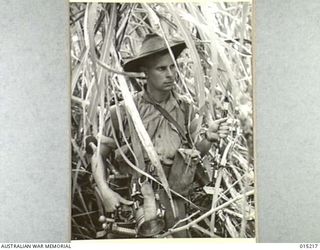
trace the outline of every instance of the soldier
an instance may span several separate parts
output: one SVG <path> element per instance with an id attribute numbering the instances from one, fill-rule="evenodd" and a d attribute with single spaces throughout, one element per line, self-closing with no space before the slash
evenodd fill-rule
<path id="1" fill-rule="evenodd" d="M 133 97 L 141 118 L 159 157 L 162 166 L 169 180 L 170 188 L 184 195 L 188 192 L 188 189 L 192 183 L 195 173 L 195 168 L 190 170 L 186 177 L 182 174 L 185 172 L 182 168 L 185 166 L 183 157 L 177 153 L 179 149 L 184 148 L 193 140 L 192 136 L 197 123 L 197 113 L 191 104 L 182 96 L 175 92 L 176 69 L 164 39 L 156 34 L 148 34 L 143 41 L 138 56 L 128 61 L 124 65 L 124 70 L 130 72 L 144 72 L 146 77 L 146 83 L 143 90 Z M 132 201 L 127 200 L 122 197 L 111 189 L 106 182 L 105 160 L 116 148 L 112 137 L 116 136 L 118 141 L 123 142 L 118 130 L 114 136 L 110 125 L 112 121 L 115 128 L 119 127 L 118 121 L 112 117 L 115 113 L 115 108 L 111 108 L 111 111 L 106 122 L 106 130 L 104 135 L 101 139 L 101 145 L 100 150 L 93 159 L 94 170 L 93 175 L 99 189 L 106 212 L 111 212 L 117 209 L 121 204 L 130 205 Z M 214 142 L 218 142 L 221 138 L 225 138 L 229 132 L 229 125 L 225 118 L 209 122 L 206 132 L 195 143 L 196 150 L 192 150 L 192 157 L 197 156 L 196 151 L 203 157 L 208 152 Z M 160 201 L 166 206 L 166 227 L 169 228 L 179 219 L 183 219 L 186 215 L 185 208 L 185 202 L 180 198 L 174 196 L 174 202 L 176 209 L 176 218 L 175 218 L 168 199 L 164 191 L 160 189 Z M 144 170 L 153 176 L 157 175 L 144 150 L 141 150 L 141 155 L 137 157 L 144 160 Z M 170 48 L 175 58 L 177 58 L 187 45 L 182 41 L 177 42 L 170 42 Z M 120 112 L 123 119 L 123 127 L 128 141 L 131 141 L 129 123 L 125 113 L 125 107 L 120 104 Z M 135 172 L 122 161 L 119 165 L 120 171 L 124 171 L 140 178 Z M 187 231 L 176 233 L 175 237 L 188 237 Z"/>

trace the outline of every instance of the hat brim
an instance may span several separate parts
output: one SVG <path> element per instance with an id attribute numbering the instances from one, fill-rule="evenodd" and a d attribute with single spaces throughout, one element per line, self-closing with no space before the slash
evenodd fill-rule
<path id="1" fill-rule="evenodd" d="M 134 58 L 130 59 L 124 63 L 123 67 L 124 69 L 124 71 L 131 72 L 141 72 L 141 68 L 140 70 L 142 64 L 146 58 L 152 55 L 166 51 L 169 48 L 165 47 L 154 51 L 151 51 L 147 53 Z M 180 42 L 175 44 L 170 47 L 172 51 L 175 58 L 177 58 L 186 47 L 186 46 L 185 42 Z"/>

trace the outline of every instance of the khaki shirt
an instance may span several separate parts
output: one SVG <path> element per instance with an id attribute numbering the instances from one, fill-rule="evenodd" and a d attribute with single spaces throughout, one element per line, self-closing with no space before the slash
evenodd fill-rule
<path id="1" fill-rule="evenodd" d="M 174 156 L 178 148 L 181 148 L 183 142 L 181 137 L 175 126 L 168 121 L 154 106 L 150 101 L 144 90 L 144 91 L 138 93 L 133 97 L 142 121 L 149 135 L 162 164 L 168 165 L 172 165 Z M 188 124 L 185 123 L 194 116 L 195 112 L 192 105 L 188 103 L 185 97 L 172 92 L 171 92 L 168 99 L 158 104 L 170 114 L 186 132 Z M 122 101 L 119 105 L 124 134 L 119 131 L 118 130 L 117 137 L 122 146 L 124 143 L 123 135 L 129 142 L 131 141 L 128 121 L 126 111 Z M 106 119 L 105 134 L 109 137 L 113 137 L 112 130 L 110 124 L 110 115 Z M 148 160 L 147 154 L 142 146 L 143 157 L 147 163 Z M 128 150 L 124 149 L 123 151 L 128 155 Z M 114 123 L 116 119 L 112 118 Z M 189 104 L 189 108 L 185 107 Z M 111 108 L 115 109 L 115 105 Z M 118 125 L 113 127 L 119 127 Z"/>

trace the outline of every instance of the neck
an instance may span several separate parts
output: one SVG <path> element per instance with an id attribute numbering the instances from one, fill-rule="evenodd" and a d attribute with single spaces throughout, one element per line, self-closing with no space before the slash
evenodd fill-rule
<path id="1" fill-rule="evenodd" d="M 149 94 L 152 98 L 153 99 L 157 102 L 159 102 L 159 103 L 164 101 L 168 99 L 170 95 L 170 91 L 164 91 L 166 92 L 156 90 L 154 89 L 149 89 L 151 88 L 147 86 L 147 90 Z"/>

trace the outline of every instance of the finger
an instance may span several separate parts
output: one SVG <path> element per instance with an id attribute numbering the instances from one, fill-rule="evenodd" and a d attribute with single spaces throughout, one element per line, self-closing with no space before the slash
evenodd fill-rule
<path id="1" fill-rule="evenodd" d="M 103 142 L 109 137 L 104 136 L 102 133 L 98 133 L 96 136 L 97 140 L 101 140 L 99 141 Z"/>
<path id="2" fill-rule="evenodd" d="M 229 131 L 221 130 L 217 132 L 219 133 L 217 134 L 223 134 L 227 135 L 230 134 L 230 131 L 228 130 Z"/>
<path id="3" fill-rule="evenodd" d="M 219 138 L 224 137 L 228 136 L 228 133 L 218 133 L 218 136 L 221 137 Z"/>
<path id="4" fill-rule="evenodd" d="M 109 206 L 105 206 L 105 208 L 106 212 L 110 213 L 114 211 L 116 209 Z"/>
<path id="5" fill-rule="evenodd" d="M 234 119 L 230 118 L 227 120 L 228 125 L 229 124 L 230 124 L 234 123 Z"/>
<path id="6" fill-rule="evenodd" d="M 133 201 L 131 201 L 127 200 L 122 197 L 121 196 L 119 200 L 122 204 L 127 205 L 132 205 L 133 203 Z"/>
<path id="7" fill-rule="evenodd" d="M 225 132 L 229 132 L 231 127 L 219 127 L 218 130 L 218 132 L 224 131 Z"/>
<path id="8" fill-rule="evenodd" d="M 220 125 L 225 125 L 230 126 L 235 123 L 233 121 L 233 120 L 230 119 L 224 122 L 220 123 Z"/>
<path id="9" fill-rule="evenodd" d="M 219 123 L 219 124 L 224 122 L 227 121 L 228 118 L 226 117 L 222 118 L 219 119 L 215 120 L 214 121 L 214 122 Z"/>
<path id="10" fill-rule="evenodd" d="M 219 137 L 222 138 L 228 137 L 227 136 L 227 134 L 223 134 L 225 133 L 221 134 L 219 132 Z"/>
<path id="11" fill-rule="evenodd" d="M 228 134 L 231 132 L 228 130 L 218 130 L 218 134 Z"/>
<path id="12" fill-rule="evenodd" d="M 221 134 L 220 139 L 224 139 L 228 137 L 225 135 L 222 136 Z"/>
<path id="13" fill-rule="evenodd" d="M 218 125 L 223 126 L 230 126 L 232 124 L 228 122 L 223 122 Z"/>
<path id="14" fill-rule="evenodd" d="M 104 136 L 105 135 L 99 134 L 97 136 L 98 141 L 99 139 L 101 143 L 104 144 L 112 145 L 116 143 L 115 142 L 113 138 Z"/>
<path id="15" fill-rule="evenodd" d="M 223 134 L 224 136 L 224 134 L 227 135 L 231 132 L 227 131 L 221 130 L 222 131 L 218 131 L 218 135 L 219 135 Z"/>
<path id="16" fill-rule="evenodd" d="M 108 212 L 110 213 L 115 211 L 116 209 L 117 203 L 108 202 L 104 202 L 104 206 L 107 213 Z"/>
<path id="17" fill-rule="evenodd" d="M 232 127 L 229 126 L 219 126 L 219 130 L 228 130 Z"/>
<path id="18" fill-rule="evenodd" d="M 221 134 L 225 135 L 229 135 L 230 133 L 229 129 L 228 131 L 221 130 L 223 131 L 218 131 L 218 135 L 222 135 Z"/>
<path id="19" fill-rule="evenodd" d="M 120 205 L 114 204 L 110 207 L 109 208 L 107 211 L 108 212 L 115 212 L 119 206 Z"/>

